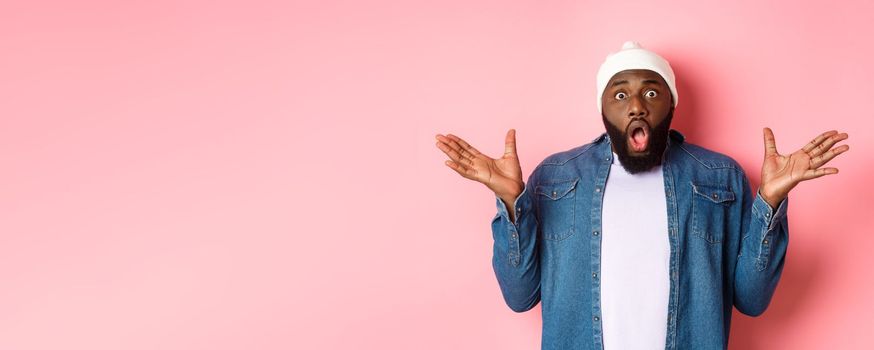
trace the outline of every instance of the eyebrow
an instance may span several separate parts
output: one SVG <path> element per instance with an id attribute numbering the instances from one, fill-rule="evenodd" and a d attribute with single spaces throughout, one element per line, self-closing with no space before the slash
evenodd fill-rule
<path id="1" fill-rule="evenodd" d="M 647 79 L 642 81 L 643 84 L 648 84 L 661 85 L 661 82 L 651 79 Z M 617 80 L 619 81 L 615 81 L 609 86 L 614 87 L 623 84 L 628 84 L 628 80 Z"/>

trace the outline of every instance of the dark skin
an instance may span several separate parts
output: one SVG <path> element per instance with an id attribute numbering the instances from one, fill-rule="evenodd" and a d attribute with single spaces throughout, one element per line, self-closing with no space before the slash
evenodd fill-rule
<path id="1" fill-rule="evenodd" d="M 645 119 L 650 126 L 656 125 L 663 121 L 672 107 L 672 99 L 669 87 L 661 75 L 649 70 L 625 70 L 614 75 L 608 83 L 601 97 L 603 114 L 610 123 L 622 130 L 626 130 L 632 120 L 639 118 Z M 649 151 L 649 147 L 639 153 L 629 146 L 629 155 L 638 155 Z M 617 143 L 613 143 L 614 151 Z"/>
<path id="2" fill-rule="evenodd" d="M 849 145 L 833 146 L 837 143 L 848 138 L 848 134 L 831 130 L 820 134 L 800 149 L 788 155 L 779 154 L 776 148 L 774 135 L 770 128 L 763 128 L 765 152 L 761 176 L 760 196 L 774 209 L 787 197 L 789 192 L 800 182 L 838 173 L 838 168 L 822 166 L 837 156 L 849 150 Z M 669 88 L 659 74 L 648 70 L 627 70 L 618 73 L 611 78 L 601 98 L 604 114 L 609 122 L 624 130 L 634 117 L 643 117 L 653 126 L 666 117 L 672 102 Z M 631 154 L 637 153 L 630 149 Z"/>
<path id="3" fill-rule="evenodd" d="M 772 208 L 776 208 L 794 187 L 800 182 L 838 173 L 838 168 L 822 167 L 832 159 L 848 150 L 848 145 L 833 147 L 837 143 L 848 138 L 848 134 L 833 130 L 821 133 L 800 149 L 788 155 L 778 154 L 773 133 L 770 128 L 763 128 L 763 134 L 765 150 L 759 193 Z M 510 129 L 505 136 L 505 153 L 499 158 L 488 157 L 460 138 L 451 134 L 436 134 L 436 146 L 450 158 L 444 163 L 463 177 L 484 184 L 498 196 L 506 205 L 510 219 L 514 220 L 514 201 L 524 189 L 521 168 L 516 150 L 515 129 Z M 601 98 L 603 113 L 609 122 L 622 130 L 626 130 L 631 121 L 637 118 L 645 119 L 650 126 L 656 125 L 666 118 L 672 107 L 670 90 L 662 77 L 653 71 L 645 70 L 627 70 L 618 73 L 611 78 Z M 648 144 L 646 149 L 639 152 L 629 149 L 631 155 L 649 152 Z"/>

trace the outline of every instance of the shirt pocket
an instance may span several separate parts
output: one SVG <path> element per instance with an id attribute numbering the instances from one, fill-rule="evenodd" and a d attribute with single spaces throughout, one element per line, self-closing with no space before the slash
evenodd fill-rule
<path id="1" fill-rule="evenodd" d="M 693 231 L 696 236 L 710 243 L 722 243 L 725 234 L 726 220 L 731 206 L 735 200 L 735 193 L 728 188 L 723 186 L 706 184 L 692 183 L 692 209 Z"/>
<path id="2" fill-rule="evenodd" d="M 579 178 L 567 180 L 561 180 L 538 184 L 535 188 L 535 193 L 541 218 L 540 223 L 540 228 L 542 233 L 542 237 L 547 240 L 561 240 L 569 237 L 574 233 L 575 209 L 575 199 L 576 188 Z"/>

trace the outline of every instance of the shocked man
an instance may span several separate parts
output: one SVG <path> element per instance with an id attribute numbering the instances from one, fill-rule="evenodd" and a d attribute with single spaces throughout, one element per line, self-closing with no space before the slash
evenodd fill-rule
<path id="1" fill-rule="evenodd" d="M 754 193 L 743 169 L 729 156 L 692 144 L 670 126 L 678 98 L 673 70 L 665 59 L 633 42 L 626 42 L 620 51 L 607 56 L 597 75 L 598 105 L 607 131 L 589 143 L 550 155 L 537 165 L 524 183 L 516 150 L 515 129 L 507 131 L 504 156 L 493 160 L 457 136 L 437 134 L 437 147 L 449 156 L 446 165 L 465 178 L 485 184 L 495 194 L 497 213 L 490 223 L 494 240 L 492 264 L 505 302 L 514 311 L 523 313 L 542 301 L 542 349 L 726 349 L 733 307 L 750 316 L 761 315 L 769 304 L 781 275 L 788 244 L 787 204 L 789 191 L 800 182 L 839 172 L 823 165 L 850 148 L 846 145 L 834 146 L 849 135 L 832 130 L 821 134 L 793 154 L 778 154 L 771 129 L 763 129 L 764 153 L 760 186 Z"/>

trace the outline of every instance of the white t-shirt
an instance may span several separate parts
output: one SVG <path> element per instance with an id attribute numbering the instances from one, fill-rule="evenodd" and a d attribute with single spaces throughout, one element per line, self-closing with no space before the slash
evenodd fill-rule
<path id="1" fill-rule="evenodd" d="M 601 293 L 602 323 L 605 349 L 664 349 L 666 337 L 670 280 L 669 273 L 670 246 L 668 231 L 666 198 L 661 165 L 644 173 L 628 174 L 618 161 L 618 157 L 615 152 L 604 194 L 602 217 L 601 278 Z"/>

